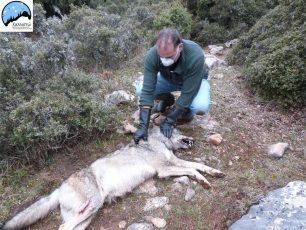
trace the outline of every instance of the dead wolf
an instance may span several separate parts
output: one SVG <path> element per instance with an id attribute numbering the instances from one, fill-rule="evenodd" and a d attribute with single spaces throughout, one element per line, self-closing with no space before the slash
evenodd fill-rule
<path id="1" fill-rule="evenodd" d="M 73 174 L 48 196 L 42 198 L 1 226 L 4 229 L 21 229 L 31 224 L 44 217 L 51 211 L 60 206 L 61 215 L 64 223 L 58 228 L 62 230 L 86 229 L 97 212 L 102 207 L 104 202 L 111 202 L 115 197 L 120 197 L 131 191 L 146 180 L 156 175 L 160 178 L 164 178 L 172 176 L 181 176 L 186 175 L 192 177 L 208 189 L 211 185 L 200 172 L 219 177 L 225 175 L 220 171 L 200 163 L 186 161 L 178 158 L 173 154 L 173 150 L 181 148 L 186 149 L 191 147 L 194 141 L 192 138 L 181 135 L 178 130 L 175 129 L 171 139 L 164 137 L 159 130 L 158 126 L 150 130 L 149 140 L 146 142 L 141 142 L 137 145 L 131 143 L 125 147 L 95 161 L 87 168 Z"/>

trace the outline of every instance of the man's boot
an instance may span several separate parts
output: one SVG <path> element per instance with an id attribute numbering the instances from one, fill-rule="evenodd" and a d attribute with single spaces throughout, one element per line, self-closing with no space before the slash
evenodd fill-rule
<path id="1" fill-rule="evenodd" d="M 174 104 L 175 100 L 174 96 L 170 93 L 164 93 L 156 96 L 155 100 L 159 100 L 159 102 L 154 105 L 152 111 L 152 113 L 161 113 L 165 112 L 165 111 L 168 106 L 172 106 Z"/>
<path id="2" fill-rule="evenodd" d="M 188 109 L 178 118 L 177 122 L 180 124 L 187 123 L 193 120 L 194 114 L 190 111 L 192 110 Z"/>

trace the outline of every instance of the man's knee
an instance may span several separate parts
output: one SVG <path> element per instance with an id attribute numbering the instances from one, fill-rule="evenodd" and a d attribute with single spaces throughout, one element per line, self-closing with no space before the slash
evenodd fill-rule
<path id="1" fill-rule="evenodd" d="M 210 106 L 211 105 L 210 100 L 200 100 L 202 101 L 197 101 L 197 103 L 193 103 L 190 108 L 190 110 L 191 110 L 193 114 L 201 114 L 205 113 L 205 114 L 209 112 Z"/>

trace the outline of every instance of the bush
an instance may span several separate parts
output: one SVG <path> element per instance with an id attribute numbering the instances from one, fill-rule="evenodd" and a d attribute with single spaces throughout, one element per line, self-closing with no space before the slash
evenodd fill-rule
<path id="1" fill-rule="evenodd" d="M 248 30 L 257 20 L 272 8 L 278 4 L 277 0 L 266 1 L 262 0 L 250 0 L 246 1 L 236 0 L 223 1 L 219 0 L 187 0 L 187 7 L 192 12 L 196 19 L 195 26 L 192 32 L 192 37 L 197 40 L 197 39 L 205 45 L 212 42 L 223 42 L 238 37 Z"/>
<path id="2" fill-rule="evenodd" d="M 67 36 L 71 43 L 71 49 L 75 55 L 78 66 L 88 71 L 100 71 L 106 68 L 109 69 L 114 69 L 119 67 L 120 63 L 128 58 L 137 48 L 142 39 L 138 30 L 140 23 L 131 19 L 123 19 L 120 15 L 109 14 L 103 11 L 91 9 L 87 7 L 83 7 L 81 8 L 73 8 L 69 17 L 64 22 L 64 26 Z"/>
<path id="3" fill-rule="evenodd" d="M 7 143 L 14 147 L 15 154 L 20 153 L 24 154 L 24 150 L 31 151 L 35 148 L 35 152 L 44 152 L 60 148 L 64 142 L 72 138 L 91 135 L 97 132 L 104 132 L 114 128 L 117 120 L 109 114 L 113 114 L 112 109 L 103 104 L 103 95 L 100 89 L 103 83 L 97 76 L 83 73 L 76 70 L 69 70 L 60 78 L 53 78 L 48 81 L 49 87 L 43 91 L 39 91 L 27 101 L 23 101 L 16 109 L 11 110 L 7 119 L 5 138 Z"/>
<path id="4" fill-rule="evenodd" d="M 305 105 L 306 103 L 306 69 L 304 56 L 306 52 L 305 43 L 306 45 L 305 32 L 297 31 L 294 32 L 290 31 L 285 34 L 279 39 L 275 41 L 269 48 L 270 52 L 268 54 L 262 55 L 252 63 L 248 64 L 245 71 L 249 82 L 263 98 L 276 101 L 280 104 L 285 107 Z"/>
<path id="5" fill-rule="evenodd" d="M 90 62 L 87 70 L 92 70 L 93 60 L 101 59 L 104 63 L 99 68 L 119 66 L 121 60 L 125 60 L 137 46 L 138 32 L 134 26 L 135 22 L 128 20 L 121 21 L 121 16 L 109 15 L 102 11 L 81 8 L 77 13 L 88 13 L 78 17 L 75 13 L 71 19 L 65 18 L 63 23 L 54 18 L 47 19 L 43 18 L 42 6 L 35 5 L 36 13 L 42 21 L 37 25 L 35 33 L 7 33 L 0 37 L 0 146 L 0 159 L 10 154 L 25 156 L 29 151 L 35 159 L 36 153 L 44 153 L 61 146 L 68 140 L 101 132 L 112 130 L 116 123 L 111 109 L 103 105 L 103 97 L 110 84 L 115 85 L 111 82 L 102 82 L 102 79 L 90 74 L 86 74 L 76 69 L 76 64 L 82 63 L 84 53 Z M 98 22 L 98 24 L 91 24 L 91 22 Z M 79 32 L 74 32 L 76 27 Z M 84 48 L 80 53 L 83 44 Z"/>
<path id="6" fill-rule="evenodd" d="M 219 23 L 210 23 L 207 21 L 205 21 L 200 24 L 198 24 L 196 25 L 201 27 L 195 38 L 196 41 L 202 44 L 207 44 L 218 43 L 218 42 L 227 40 L 227 36 L 225 36 L 225 33 L 226 29 L 218 24 Z"/>
<path id="7" fill-rule="evenodd" d="M 234 48 L 233 52 L 229 55 L 228 60 L 231 64 L 245 64 L 245 72 L 249 83 L 263 98 L 276 101 L 285 107 L 305 105 L 306 99 L 305 91 L 306 93 L 305 50 L 305 38 L 306 32 L 304 26 L 304 10 L 303 1 L 284 1 L 282 4 L 276 7 L 254 25 L 250 31 L 246 35 L 242 37 L 238 45 Z"/>
<path id="8" fill-rule="evenodd" d="M 177 2 L 175 2 L 170 8 L 163 11 L 156 17 L 153 23 L 155 29 L 159 30 L 165 27 L 175 27 L 184 37 L 188 38 L 190 35 L 192 23 L 192 18 L 191 16 L 183 6 Z"/>

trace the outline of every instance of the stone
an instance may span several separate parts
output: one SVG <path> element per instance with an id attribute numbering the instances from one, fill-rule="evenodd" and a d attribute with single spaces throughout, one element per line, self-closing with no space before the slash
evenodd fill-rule
<path id="1" fill-rule="evenodd" d="M 182 186 L 179 182 L 175 182 L 175 183 L 171 185 L 171 190 L 175 192 L 182 192 L 183 191 L 183 187 Z"/>
<path id="2" fill-rule="evenodd" d="M 195 190 L 191 188 L 188 188 L 186 192 L 184 200 L 186 201 L 190 201 L 195 195 Z"/>
<path id="3" fill-rule="evenodd" d="M 201 159 L 204 163 L 205 164 L 209 166 L 214 168 L 219 169 L 221 168 L 221 161 L 216 157 L 212 155 L 207 155 L 203 157 L 201 157 Z"/>
<path id="4" fill-rule="evenodd" d="M 124 229 L 126 227 L 127 223 L 126 221 L 120 221 L 118 225 L 118 226 L 120 229 Z"/>
<path id="5" fill-rule="evenodd" d="M 210 130 L 214 129 L 214 128 L 219 126 L 219 123 L 212 119 L 209 114 L 203 116 L 201 115 L 195 115 L 193 121 L 191 122 L 195 125 L 199 126 L 204 129 Z"/>
<path id="6" fill-rule="evenodd" d="M 202 162 L 202 159 L 200 158 L 194 158 L 194 161 L 198 162 Z"/>
<path id="7" fill-rule="evenodd" d="M 127 230 L 154 230 L 154 226 L 150 223 L 135 223 L 131 224 L 130 226 L 128 226 Z"/>
<path id="8" fill-rule="evenodd" d="M 222 73 L 215 75 L 214 78 L 219 79 L 223 79 L 224 78 L 224 74 Z"/>
<path id="9" fill-rule="evenodd" d="M 135 191 L 136 195 L 137 194 L 145 193 L 148 194 L 152 196 L 156 195 L 158 191 L 157 187 L 155 185 L 155 181 L 152 179 L 150 179 L 144 182 L 140 185 L 138 187 Z"/>
<path id="10" fill-rule="evenodd" d="M 220 55 L 224 52 L 221 52 L 224 50 L 223 46 L 211 45 L 209 45 L 208 48 L 209 48 L 209 52 L 214 55 Z"/>
<path id="11" fill-rule="evenodd" d="M 215 145 L 219 145 L 222 141 L 223 139 L 221 135 L 219 134 L 214 134 L 210 136 L 207 138 L 207 140 L 208 142 L 213 144 Z"/>
<path id="12" fill-rule="evenodd" d="M 174 181 L 184 185 L 189 186 L 190 184 L 190 180 L 187 176 L 184 176 L 176 178 L 175 177 Z"/>
<path id="13" fill-rule="evenodd" d="M 237 221 L 230 226 L 229 230 L 237 230 L 246 229 L 250 230 L 265 229 L 306 229 L 306 183 L 303 181 L 294 181 L 289 183 L 284 187 L 270 192 L 267 196 L 260 199 L 258 204 L 252 206 L 247 214 L 243 216 Z"/>
<path id="14" fill-rule="evenodd" d="M 157 228 L 164 228 L 166 225 L 166 220 L 164 219 L 150 216 L 146 216 L 145 219 L 146 221 L 150 222 Z"/>
<path id="15" fill-rule="evenodd" d="M 191 127 L 195 127 L 193 128 L 199 127 L 205 130 L 213 130 L 218 127 L 220 126 L 219 123 L 212 119 L 209 115 L 210 114 L 205 114 L 207 115 L 195 115 L 192 121 L 187 124 L 180 125 L 180 127 L 184 127 L 184 126 L 189 128 Z"/>
<path id="16" fill-rule="evenodd" d="M 205 56 L 205 62 L 209 69 L 211 69 L 219 65 L 224 65 L 226 64 L 225 61 L 222 60 L 218 58 L 215 55 L 207 54 Z"/>
<path id="17" fill-rule="evenodd" d="M 169 198 L 167 197 L 156 197 L 148 199 L 147 199 L 144 209 L 145 212 L 157 209 L 163 207 L 167 204 L 169 203 Z"/>
<path id="18" fill-rule="evenodd" d="M 164 208 L 166 211 L 170 211 L 172 207 L 170 204 L 166 204 L 164 207 Z"/>
<path id="19" fill-rule="evenodd" d="M 129 123 L 128 121 L 124 121 L 123 128 L 123 132 L 124 134 L 128 134 L 133 133 L 137 131 L 137 128 Z"/>
<path id="20" fill-rule="evenodd" d="M 281 158 L 285 152 L 289 147 L 289 144 L 287 143 L 280 143 L 282 142 L 279 143 L 270 145 L 266 147 L 266 151 L 269 157 L 274 158 Z"/>
<path id="21" fill-rule="evenodd" d="M 238 44 L 239 40 L 240 39 L 234 39 L 232 40 L 231 40 L 227 42 L 225 42 L 225 46 L 228 48 L 232 47 L 234 45 Z"/>
<path id="22" fill-rule="evenodd" d="M 106 95 L 105 96 L 105 103 L 110 106 L 119 105 L 117 104 L 132 102 L 134 99 L 136 97 L 129 92 L 124 90 L 117 90 L 119 91 L 114 91 L 113 93 Z"/>

